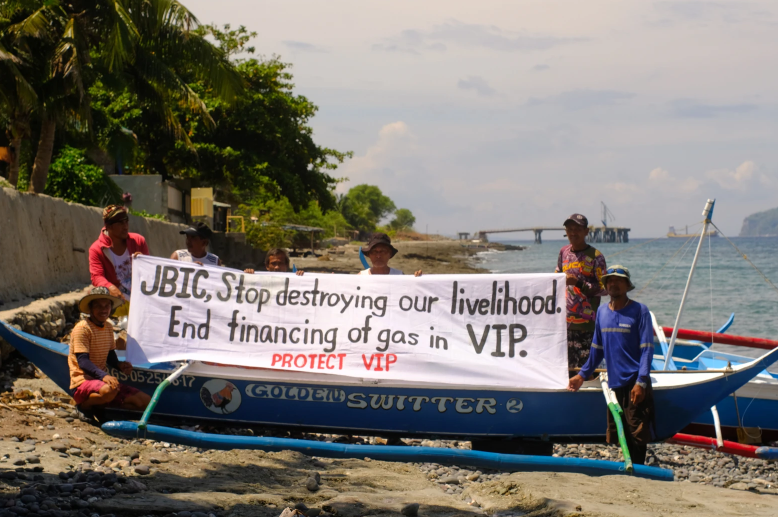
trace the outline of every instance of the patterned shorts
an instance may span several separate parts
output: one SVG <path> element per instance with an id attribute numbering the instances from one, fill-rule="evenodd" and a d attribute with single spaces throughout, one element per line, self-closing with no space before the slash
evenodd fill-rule
<path id="1" fill-rule="evenodd" d="M 567 329 L 568 351 L 568 364 L 569 368 L 582 368 L 588 359 L 593 338 L 594 332 L 590 331 L 571 330 Z M 574 376 L 577 372 L 570 372 L 570 376 Z"/>

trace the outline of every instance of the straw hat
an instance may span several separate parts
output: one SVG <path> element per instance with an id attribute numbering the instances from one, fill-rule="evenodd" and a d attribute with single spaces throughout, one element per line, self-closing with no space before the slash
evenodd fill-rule
<path id="1" fill-rule="evenodd" d="M 95 287 L 90 290 L 89 294 L 82 298 L 79 303 L 79 309 L 81 313 L 90 314 L 90 309 L 89 305 L 91 301 L 98 299 L 106 299 L 111 300 L 113 305 L 112 309 L 114 310 L 124 303 L 122 299 L 112 296 L 106 287 Z"/>

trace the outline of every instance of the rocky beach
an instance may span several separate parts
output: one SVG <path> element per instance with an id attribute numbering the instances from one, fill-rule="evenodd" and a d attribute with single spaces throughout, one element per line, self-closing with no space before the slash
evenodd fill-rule
<path id="1" fill-rule="evenodd" d="M 124 440 L 107 436 L 98 428 L 80 420 L 70 398 L 25 359 L 14 353 L 0 367 L 0 516 L 139 516 L 216 517 L 302 515 L 306 517 L 358 517 L 368 515 L 424 516 L 487 515 L 500 517 L 537 516 L 611 516 L 774 515 L 778 513 L 778 465 L 774 462 L 739 457 L 682 446 L 655 443 L 650 449 L 647 464 L 674 470 L 675 482 L 661 482 L 622 476 L 593 477 L 577 474 L 489 471 L 461 465 L 455 467 L 432 464 L 393 463 L 360 459 L 340 460 L 311 457 L 295 452 L 217 451 L 141 439 Z M 420 269 L 428 273 L 481 273 L 475 254 L 486 250 L 467 248 L 455 241 L 398 243 L 399 253 L 392 264 L 408 273 Z M 15 324 L 48 337 L 61 337 L 73 324 L 73 308 L 58 302 L 55 310 L 41 300 L 34 307 L 48 307 L 41 318 L 22 309 L 15 316 Z M 386 444 L 383 437 L 278 432 L 260 428 L 215 428 L 203 426 L 180 426 L 192 431 L 288 437 L 359 444 Z M 342 253 L 331 253 L 325 258 L 293 258 L 297 266 L 308 271 L 350 273 L 360 269 L 357 247 L 346 247 Z M 619 448 L 603 445 L 555 445 L 554 456 L 621 461 Z M 398 446 L 421 446 L 469 449 L 471 442 L 427 439 L 404 439 Z"/>

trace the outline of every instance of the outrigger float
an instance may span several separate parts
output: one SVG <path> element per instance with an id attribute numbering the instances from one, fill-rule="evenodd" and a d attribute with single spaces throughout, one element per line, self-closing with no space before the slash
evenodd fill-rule
<path id="1" fill-rule="evenodd" d="M 447 385 L 411 385 L 401 382 L 383 382 L 336 376 L 246 368 L 194 362 L 170 382 L 166 392 L 159 398 L 153 415 L 182 423 L 196 421 L 233 426 L 261 426 L 329 433 L 441 438 L 474 440 L 474 446 L 499 443 L 524 445 L 529 452 L 559 442 L 605 442 L 603 417 L 607 408 L 599 381 L 588 381 L 577 394 L 565 390 L 477 389 Z M 144 437 L 211 448 L 290 448 L 321 456 L 393 458 L 397 461 L 429 461 L 518 470 L 571 471 L 605 475 L 626 471 L 622 463 L 593 460 L 508 455 L 491 452 L 368 446 L 337 446 L 313 442 L 189 433 L 176 429 L 150 425 L 141 430 L 134 422 L 111 422 L 104 425 L 105 432 L 122 437 Z M 703 413 L 778 360 L 778 348 L 749 363 L 715 371 L 651 371 L 657 413 L 656 422 L 657 440 L 669 439 Z M 0 322 L 0 336 L 21 352 L 66 392 L 69 386 L 68 345 L 33 336 Z M 124 383 L 150 394 L 182 365 L 173 363 L 137 364 L 129 377 L 116 370 L 110 371 Z M 633 475 L 672 480 L 672 471 L 637 465 Z"/>

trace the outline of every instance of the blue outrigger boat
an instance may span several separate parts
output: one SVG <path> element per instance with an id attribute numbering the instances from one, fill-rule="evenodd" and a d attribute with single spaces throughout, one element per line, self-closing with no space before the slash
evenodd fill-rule
<path id="1" fill-rule="evenodd" d="M 756 429 L 752 441 L 769 442 L 778 440 L 778 374 L 764 370 L 744 386 L 721 401 L 716 405 L 720 429 L 723 439 L 738 440 L 737 429 L 747 428 Z M 674 349 L 670 368 L 701 371 L 725 368 L 729 365 L 739 365 L 747 363 L 753 359 L 742 355 L 723 352 L 711 349 L 713 343 L 696 340 L 678 339 Z M 709 436 L 716 436 L 716 423 L 712 412 L 703 412 L 685 429 L 688 433 Z M 661 369 L 666 351 L 658 337 L 655 341 L 654 367 Z M 716 334 L 724 334 L 734 322 L 734 312 L 725 325 L 717 330 Z"/>
<path id="2" fill-rule="evenodd" d="M 412 385 L 401 382 L 391 382 L 200 363 L 193 363 L 182 376 L 172 383 L 156 407 L 154 415 L 181 422 L 200 421 L 237 426 L 266 426 L 331 433 L 434 437 L 475 440 L 525 440 L 541 442 L 604 442 L 606 404 L 599 383 L 590 381 L 576 394 L 565 390 L 483 389 L 452 385 Z M 778 349 L 748 363 L 721 370 L 693 371 L 654 371 L 651 375 L 655 392 L 657 441 L 669 438 L 778 360 Z M 0 336 L 30 360 L 67 393 L 69 384 L 69 373 L 67 363 L 68 345 L 33 336 L 0 322 Z M 150 394 L 178 367 L 173 363 L 135 365 L 131 376 L 112 371 L 121 381 Z"/>

